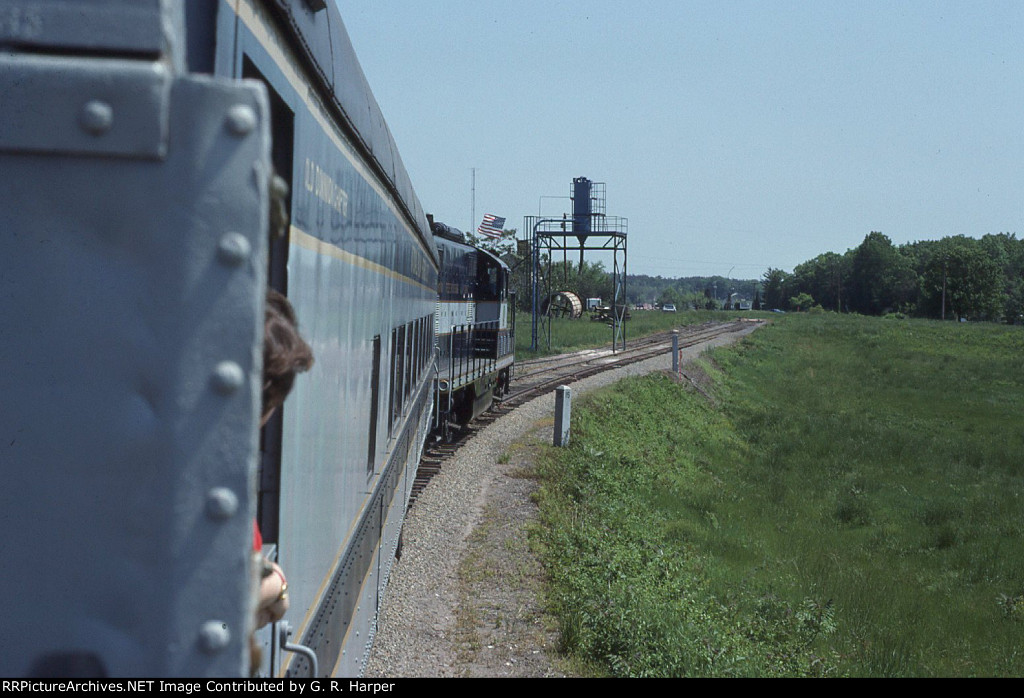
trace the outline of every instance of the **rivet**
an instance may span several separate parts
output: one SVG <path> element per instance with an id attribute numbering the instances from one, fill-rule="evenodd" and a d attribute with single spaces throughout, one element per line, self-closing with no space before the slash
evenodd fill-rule
<path id="1" fill-rule="evenodd" d="M 253 109 L 247 105 L 236 105 L 228 110 L 227 122 L 229 130 L 236 136 L 244 136 L 249 134 L 255 129 L 257 122 L 256 115 Z"/>
<path id="2" fill-rule="evenodd" d="M 249 258 L 251 251 L 251 246 L 249 240 L 241 234 L 236 232 L 228 232 L 221 237 L 218 247 L 218 257 L 223 264 L 230 266 L 238 266 L 244 262 Z"/>
<path id="3" fill-rule="evenodd" d="M 207 496 L 207 502 L 206 511 L 211 518 L 224 520 L 230 518 L 238 511 L 238 499 L 236 494 L 230 489 L 223 487 L 218 487 L 210 490 Z"/>
<path id="4" fill-rule="evenodd" d="M 201 626 L 199 635 L 200 645 L 203 650 L 208 653 L 214 653 L 219 652 L 228 646 L 231 636 L 226 623 L 219 621 L 212 620 L 206 622 Z"/>
<path id="5" fill-rule="evenodd" d="M 238 364 L 232 361 L 222 361 L 215 367 L 212 379 L 215 389 L 220 393 L 226 395 L 233 393 L 243 385 L 245 377 L 244 372 Z"/>
<path id="6" fill-rule="evenodd" d="M 91 100 L 85 104 L 81 111 L 79 121 L 82 128 L 93 135 L 99 136 L 109 131 L 113 123 L 113 111 L 111 106 L 105 102 L 98 100 Z"/>

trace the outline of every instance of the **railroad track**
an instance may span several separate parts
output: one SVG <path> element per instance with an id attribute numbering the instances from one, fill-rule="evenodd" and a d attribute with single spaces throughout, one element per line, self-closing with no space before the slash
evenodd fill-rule
<path id="1" fill-rule="evenodd" d="M 594 349 L 588 349 L 566 354 L 555 355 L 516 362 L 516 376 L 526 375 L 541 370 L 547 370 L 548 366 L 593 358 L 598 355 L 602 356 L 612 354 L 612 349 L 608 347 Z M 671 340 L 671 331 L 657 333 L 633 340 L 629 340 L 627 351 L 634 351 L 651 345 L 663 343 Z"/>
<path id="2" fill-rule="evenodd" d="M 474 434 L 513 409 L 564 384 L 571 383 L 586 377 L 668 353 L 671 348 L 672 332 L 665 332 L 632 341 L 625 350 L 613 353 L 610 348 L 589 350 L 517 363 L 511 392 L 500 398 L 495 398 L 492 408 L 469 425 L 461 426 L 451 443 L 427 443 L 415 477 L 409 506 L 411 507 L 426 486 L 442 467 Z M 679 349 L 686 348 L 750 326 L 750 321 L 742 320 L 728 323 L 706 323 L 702 325 L 682 327 L 679 331 Z"/>
<path id="3" fill-rule="evenodd" d="M 408 505 L 410 509 L 434 476 L 439 473 L 444 463 L 453 457 L 460 447 L 469 440 L 479 431 L 491 423 L 507 410 L 493 409 L 477 418 L 472 424 L 462 426 L 454 432 L 453 440 L 449 442 L 438 441 L 430 443 L 429 437 L 415 475 Z"/>
<path id="4" fill-rule="evenodd" d="M 550 391 L 559 385 L 573 382 L 597 373 L 655 357 L 670 350 L 672 333 L 664 332 L 637 342 L 623 351 L 613 354 L 610 349 L 597 350 L 559 357 L 560 361 L 546 366 L 531 362 L 521 369 L 518 365 L 512 392 L 496 401 L 503 406 L 514 407 Z M 679 348 L 685 348 L 737 330 L 750 324 L 746 320 L 728 323 L 706 323 L 702 325 L 684 327 L 679 332 Z"/>

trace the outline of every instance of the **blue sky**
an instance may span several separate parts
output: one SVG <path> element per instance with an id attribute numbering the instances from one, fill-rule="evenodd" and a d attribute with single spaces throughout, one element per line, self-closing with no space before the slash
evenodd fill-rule
<path id="1" fill-rule="evenodd" d="M 899 243 L 954 234 L 1024 233 L 1024 2 L 692 2 L 661 0 L 563 2 L 524 0 L 336 0 L 353 43 L 426 211 L 459 228 L 474 227 L 485 212 L 507 217 L 506 227 L 523 228 L 523 216 L 567 211 L 570 182 L 576 175 L 607 183 L 607 213 L 629 219 L 628 271 L 669 277 L 716 274 L 759 278 L 768 267 L 792 268 L 820 253 L 856 247 L 867 233 L 877 229 Z M 472 222 L 471 167 L 476 173 L 476 222 Z"/>

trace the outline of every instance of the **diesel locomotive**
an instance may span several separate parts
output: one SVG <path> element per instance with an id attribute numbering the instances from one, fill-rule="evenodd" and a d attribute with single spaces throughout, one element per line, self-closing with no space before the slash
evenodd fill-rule
<path id="1" fill-rule="evenodd" d="M 449 438 L 454 428 L 466 424 L 490 407 L 494 396 L 507 392 L 511 380 L 514 361 L 514 308 L 509 285 L 509 266 L 490 251 L 467 243 L 464 234 L 457 229 L 431 220 L 440 267 L 440 277 L 435 327 L 438 352 L 438 375 L 435 396 L 435 428 L 441 438 Z"/>

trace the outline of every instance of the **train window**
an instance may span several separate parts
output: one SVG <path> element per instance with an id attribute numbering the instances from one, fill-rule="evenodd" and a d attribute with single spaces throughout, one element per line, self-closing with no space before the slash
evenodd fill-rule
<path id="1" fill-rule="evenodd" d="M 394 425 L 397 420 L 397 416 L 395 407 L 396 399 L 396 388 L 397 378 L 396 374 L 397 358 L 397 328 L 392 330 L 391 337 L 390 363 L 391 361 L 389 376 L 390 380 L 389 395 L 389 407 L 388 411 L 389 415 L 389 438 L 392 434 Z"/>
<path id="2" fill-rule="evenodd" d="M 426 345 L 424 349 L 425 353 L 425 364 L 430 367 L 433 354 L 433 349 L 437 335 L 437 320 L 435 314 L 431 314 L 426 317 L 428 333 Z"/>
<path id="3" fill-rule="evenodd" d="M 381 349 L 381 338 L 379 334 L 373 338 L 372 354 L 371 381 L 370 419 L 367 464 L 367 476 L 372 475 L 374 471 L 377 439 L 377 431 L 379 407 L 379 400 Z"/>
<path id="4" fill-rule="evenodd" d="M 404 375 L 403 392 L 404 400 L 407 400 L 411 392 L 412 374 L 410 356 L 410 349 L 413 338 L 413 332 L 412 323 L 408 323 L 404 326 L 406 336 L 404 356 Z"/>
<path id="5" fill-rule="evenodd" d="M 425 365 L 425 351 L 427 327 L 424 318 L 419 319 L 421 330 L 421 339 L 418 354 L 418 362 L 420 366 L 421 374 Z"/>
<path id="6" fill-rule="evenodd" d="M 422 326 L 418 318 L 417 320 L 413 321 L 416 331 L 416 341 L 412 349 L 412 359 L 415 369 L 415 377 L 416 375 L 415 385 L 418 385 L 419 378 L 421 374 L 420 351 L 420 345 L 422 341 Z"/>
<path id="7" fill-rule="evenodd" d="M 427 350 L 429 330 L 428 323 L 428 317 L 420 318 L 423 331 L 423 336 L 420 348 L 420 359 L 421 371 L 426 368 L 427 362 Z"/>
<path id="8" fill-rule="evenodd" d="M 477 300 L 499 300 L 498 273 L 498 267 L 490 263 L 490 260 L 480 255 L 478 271 L 476 276 L 477 292 Z"/>
<path id="9" fill-rule="evenodd" d="M 413 347 L 416 346 L 416 322 L 410 322 L 406 324 L 408 337 L 406 351 L 406 396 L 408 397 L 414 383 L 416 383 L 416 361 L 413 360 Z"/>
<path id="10" fill-rule="evenodd" d="M 396 373 L 396 386 L 395 390 L 396 398 L 396 406 L 395 420 L 397 421 L 403 413 L 404 409 L 404 400 L 406 392 L 405 387 L 406 351 L 406 325 L 398 327 L 396 358 L 397 356 Z"/>
<path id="11" fill-rule="evenodd" d="M 424 348 L 426 341 L 426 335 L 427 331 L 426 324 L 422 317 L 419 321 L 420 325 L 420 342 L 418 348 L 418 363 L 421 375 L 422 375 L 425 363 L 424 360 Z"/>
<path id="12" fill-rule="evenodd" d="M 414 339 L 410 351 L 410 359 L 412 366 L 414 388 L 418 384 L 420 373 L 419 348 L 422 332 L 418 318 L 412 322 L 413 327 Z"/>

